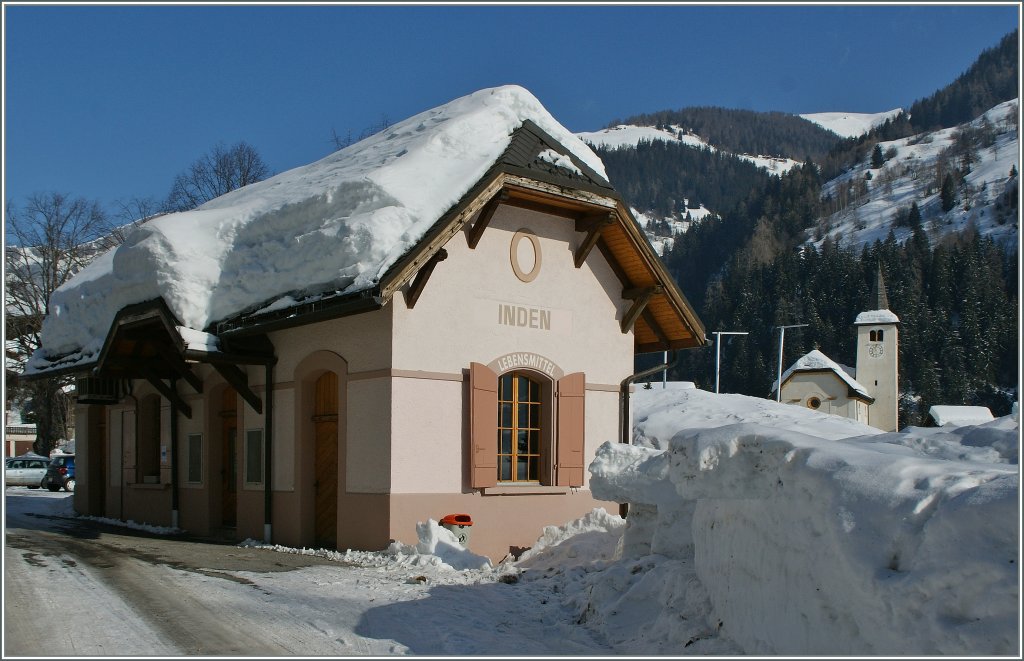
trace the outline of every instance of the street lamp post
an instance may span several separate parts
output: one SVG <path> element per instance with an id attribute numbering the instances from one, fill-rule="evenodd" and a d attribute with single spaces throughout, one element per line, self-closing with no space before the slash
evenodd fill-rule
<path id="1" fill-rule="evenodd" d="M 747 335 L 749 332 L 738 332 L 716 331 L 712 333 L 716 336 L 716 365 L 715 369 L 716 373 L 715 384 L 715 394 L 719 393 L 719 381 L 720 359 L 720 335 Z"/>
<path id="2" fill-rule="evenodd" d="M 810 324 L 796 324 L 794 325 L 776 326 L 780 331 L 779 347 L 778 354 L 777 385 L 776 389 L 777 393 L 777 402 L 781 402 L 781 389 L 782 385 L 781 380 L 782 375 L 783 349 L 784 333 L 787 328 L 807 327 Z"/>

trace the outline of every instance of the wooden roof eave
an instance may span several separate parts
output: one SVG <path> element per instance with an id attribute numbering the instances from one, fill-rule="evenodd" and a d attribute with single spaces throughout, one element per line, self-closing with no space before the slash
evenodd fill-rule
<path id="1" fill-rule="evenodd" d="M 667 349 L 702 347 L 708 344 L 705 329 L 688 300 L 678 287 L 626 206 L 620 200 L 617 209 L 621 221 L 620 225 L 634 244 L 656 282 L 663 285 L 663 291 L 657 295 L 663 298 L 679 316 L 689 331 L 693 339 L 692 341 L 672 341 Z"/>

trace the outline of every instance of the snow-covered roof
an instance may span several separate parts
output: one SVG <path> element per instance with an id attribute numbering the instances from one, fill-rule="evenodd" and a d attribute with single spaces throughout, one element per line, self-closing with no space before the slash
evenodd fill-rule
<path id="1" fill-rule="evenodd" d="M 930 407 L 928 415 L 933 419 L 938 426 L 962 426 L 982 424 L 994 420 L 994 416 L 988 408 L 983 406 L 949 405 L 934 405 Z"/>
<path id="2" fill-rule="evenodd" d="M 800 358 L 782 374 L 781 382 L 784 384 L 794 373 L 830 370 L 854 392 L 866 399 L 872 399 L 866 388 L 858 382 L 849 374 L 852 370 L 837 363 L 815 348 Z M 779 388 L 779 381 L 774 381 L 772 388 L 773 393 Z"/>
<path id="3" fill-rule="evenodd" d="M 855 320 L 855 325 L 884 324 L 899 323 L 899 317 L 887 309 L 885 310 L 877 310 L 867 311 L 859 313 Z"/>
<path id="4" fill-rule="evenodd" d="M 509 146 L 512 133 L 529 120 L 549 134 L 590 170 L 607 180 L 602 162 L 587 145 L 559 124 L 530 92 L 516 85 L 481 90 L 415 116 L 318 161 L 231 192 L 190 211 L 157 217 L 135 230 L 121 246 L 99 257 L 54 293 L 43 327 L 43 348 L 30 359 L 26 373 L 62 367 L 88 363 L 96 358 L 117 311 L 129 305 L 162 298 L 183 329 L 203 331 L 213 322 L 259 307 L 273 309 L 299 297 L 356 293 L 371 288 L 427 231 L 474 186 Z"/>

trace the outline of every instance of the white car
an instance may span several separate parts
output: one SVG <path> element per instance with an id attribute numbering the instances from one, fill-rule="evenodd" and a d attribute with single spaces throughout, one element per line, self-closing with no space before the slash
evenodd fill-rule
<path id="1" fill-rule="evenodd" d="M 36 458 L 16 457 L 7 461 L 5 471 L 5 483 L 6 487 L 17 486 L 25 486 L 32 489 L 41 487 L 45 478 L 49 461 L 43 457 Z"/>

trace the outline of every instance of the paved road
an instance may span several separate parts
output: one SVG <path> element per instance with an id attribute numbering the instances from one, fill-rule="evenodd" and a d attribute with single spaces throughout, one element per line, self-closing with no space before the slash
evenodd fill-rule
<path id="1" fill-rule="evenodd" d="M 135 655 L 228 655 L 265 656 L 295 654 L 295 641 L 282 639 L 280 630 L 262 631 L 240 613 L 207 603 L 194 591 L 174 589 L 182 583 L 182 572 L 259 587 L 233 572 L 280 572 L 329 562 L 316 557 L 275 553 L 178 537 L 170 537 L 51 514 L 67 508 L 71 494 L 11 488 L 6 490 L 4 565 L 4 656 Z"/>

